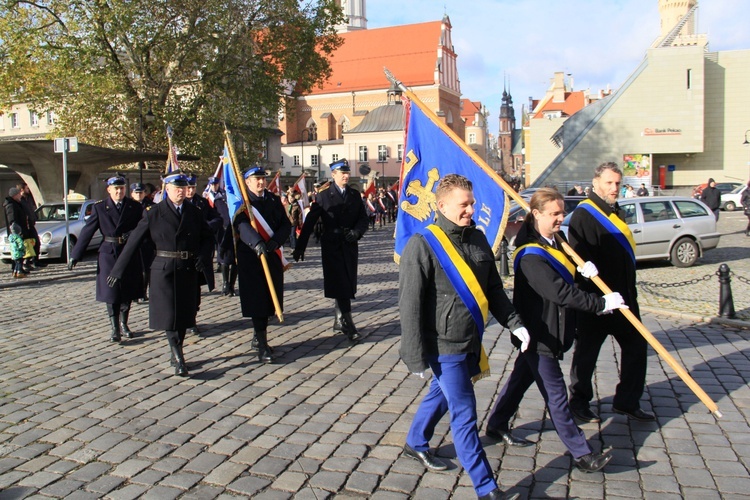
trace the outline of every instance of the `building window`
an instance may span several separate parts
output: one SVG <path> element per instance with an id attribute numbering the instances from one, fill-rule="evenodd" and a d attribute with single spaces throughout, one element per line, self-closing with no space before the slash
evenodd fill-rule
<path id="1" fill-rule="evenodd" d="M 469 133 L 468 140 L 469 138 L 469 144 L 475 144 L 477 143 L 476 138 L 476 133 L 472 133 Z"/>
<path id="2" fill-rule="evenodd" d="M 359 161 L 364 162 L 368 161 L 368 150 L 367 146 L 359 146 Z"/>
<path id="3" fill-rule="evenodd" d="M 46 114 L 47 120 L 47 124 L 50 125 L 54 125 L 56 121 L 56 116 L 54 112 L 52 111 L 48 111 Z"/>
<path id="4" fill-rule="evenodd" d="M 284 167 L 284 156 L 282 155 L 280 159 L 280 166 Z"/>
<path id="5" fill-rule="evenodd" d="M 10 120 L 11 128 L 16 129 L 16 128 L 20 128 L 19 122 L 18 115 L 17 113 L 10 113 Z"/>
<path id="6" fill-rule="evenodd" d="M 334 163 L 338 161 L 339 161 L 339 155 L 337 154 L 332 154 L 332 157 L 331 162 Z"/>
<path id="7" fill-rule="evenodd" d="M 317 141 L 317 126 L 315 123 L 311 123 L 307 129 L 308 133 L 307 136 L 307 140 L 310 141 Z M 304 137 L 303 135 L 303 139 L 304 141 Z"/>
<path id="8" fill-rule="evenodd" d="M 687 69 L 686 74 L 686 81 L 687 89 L 691 89 L 691 69 Z"/>
<path id="9" fill-rule="evenodd" d="M 294 155 L 293 158 L 293 166 L 300 166 L 300 156 L 298 155 Z"/>
<path id="10" fill-rule="evenodd" d="M 29 114 L 30 126 L 34 127 L 38 127 L 39 125 L 39 117 L 37 113 L 30 110 Z"/>
<path id="11" fill-rule="evenodd" d="M 403 144 L 399 144 L 397 148 L 398 160 L 400 162 L 404 161 L 403 160 Z"/>
<path id="12" fill-rule="evenodd" d="M 311 154 L 311 160 L 310 164 L 314 167 L 318 165 L 318 160 L 319 156 L 317 154 L 313 154 L 312 156 Z"/>
<path id="13" fill-rule="evenodd" d="M 388 155 L 387 146 L 385 145 L 378 145 L 378 161 L 381 162 L 386 162 L 388 159 Z"/>

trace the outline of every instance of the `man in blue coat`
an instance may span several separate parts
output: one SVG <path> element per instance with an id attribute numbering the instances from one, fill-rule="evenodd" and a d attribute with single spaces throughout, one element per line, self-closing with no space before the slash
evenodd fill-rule
<path id="1" fill-rule="evenodd" d="M 351 172 L 347 160 L 343 159 L 330 165 L 333 181 L 328 187 L 319 191 L 304 224 L 293 253 L 295 261 L 304 260 L 304 254 L 309 238 L 315 227 L 316 222 L 320 219 L 324 228 L 321 237 L 321 250 L 324 279 L 324 296 L 335 299 L 335 315 L 333 330 L 343 332 L 352 342 L 361 338 L 354 324 L 351 314 L 351 300 L 355 297 L 357 285 L 358 243 L 369 227 L 369 220 L 360 193 L 348 185 Z"/>
<path id="2" fill-rule="evenodd" d="M 82 258 L 94 234 L 99 230 L 104 237 L 98 252 L 98 260 L 96 286 L 96 301 L 107 303 L 107 310 L 111 326 L 111 341 L 119 343 L 123 334 L 128 338 L 134 338 L 128 326 L 129 311 L 132 301 L 144 296 L 142 268 L 140 260 L 133 260 L 128 266 L 121 286 L 116 289 L 108 288 L 106 279 L 121 254 L 130 233 L 137 225 L 143 210 L 140 204 L 126 196 L 126 179 L 118 174 L 107 179 L 107 192 L 109 196 L 95 203 L 90 216 L 86 223 L 72 252 L 68 267 L 71 271 Z"/>

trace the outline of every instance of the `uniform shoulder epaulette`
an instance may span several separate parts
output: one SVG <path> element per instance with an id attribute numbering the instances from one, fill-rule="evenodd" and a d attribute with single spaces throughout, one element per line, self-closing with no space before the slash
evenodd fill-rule
<path id="1" fill-rule="evenodd" d="M 326 185 L 319 188 L 318 192 L 322 192 L 330 188 L 331 184 L 330 183 L 326 184 Z"/>
<path id="2" fill-rule="evenodd" d="M 106 201 L 102 199 L 103 200 L 99 200 L 94 203 L 97 204 L 104 202 L 102 201 Z"/>
<path id="3" fill-rule="evenodd" d="M 155 204 L 153 205 L 148 205 L 146 208 L 147 211 L 153 209 L 151 208 L 155 206 Z"/>

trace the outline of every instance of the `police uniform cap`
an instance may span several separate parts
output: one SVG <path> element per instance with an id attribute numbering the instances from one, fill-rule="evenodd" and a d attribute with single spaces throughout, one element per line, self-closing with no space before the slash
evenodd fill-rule
<path id="1" fill-rule="evenodd" d="M 332 172 L 336 170 L 340 170 L 342 172 L 349 172 L 351 171 L 347 160 L 346 159 L 342 159 L 337 161 L 330 164 L 330 169 Z"/>
<path id="2" fill-rule="evenodd" d="M 196 186 L 197 184 L 197 176 L 193 173 L 189 172 L 185 174 L 187 179 L 188 185 L 189 186 Z"/>
<path id="3" fill-rule="evenodd" d="M 178 173 L 172 173 L 166 176 L 162 179 L 165 184 L 170 184 L 181 187 L 185 187 L 188 186 L 188 179 L 186 175 L 182 173 L 176 172 Z"/>
<path id="4" fill-rule="evenodd" d="M 130 186 L 130 191 L 133 192 L 144 192 L 145 188 L 144 184 L 140 183 L 132 183 Z"/>
<path id="5" fill-rule="evenodd" d="M 211 184 L 217 184 L 219 183 L 219 179 L 218 178 L 214 176 L 210 176 L 208 179 L 208 183 Z"/>
<path id="6" fill-rule="evenodd" d="M 126 184 L 126 179 L 118 174 L 107 179 L 106 182 L 107 186 L 125 186 Z"/>
<path id="7" fill-rule="evenodd" d="M 242 177 L 246 179 L 250 177 L 266 177 L 270 174 L 261 166 L 254 166 L 245 171 Z"/>

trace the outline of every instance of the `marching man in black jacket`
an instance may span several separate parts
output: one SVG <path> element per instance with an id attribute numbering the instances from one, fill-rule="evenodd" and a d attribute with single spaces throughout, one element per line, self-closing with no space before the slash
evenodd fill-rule
<path id="1" fill-rule="evenodd" d="M 351 171 L 346 158 L 330 165 L 333 181 L 328 187 L 318 192 L 315 202 L 307 216 L 293 253 L 295 261 L 304 260 L 304 253 L 310 236 L 318 219 L 322 220 L 324 229 L 321 238 L 321 249 L 324 280 L 324 296 L 335 299 L 335 315 L 333 330 L 342 332 L 352 341 L 358 340 L 360 335 L 355 326 L 351 314 L 351 300 L 355 298 L 357 286 L 358 242 L 368 229 L 369 221 L 360 193 L 348 185 Z"/>
<path id="2" fill-rule="evenodd" d="M 575 310 L 604 314 L 611 313 L 614 308 L 626 307 L 618 292 L 603 297 L 579 290 L 574 283 L 575 267 L 558 248 L 555 238 L 559 233 L 565 215 L 563 197 L 557 190 L 544 188 L 535 192 L 530 202 L 530 210 L 516 239 L 517 249 L 514 258 L 514 304 L 529 332 L 531 338 L 527 351 L 519 353 L 509 379 L 501 392 L 488 420 L 486 433 L 490 437 L 503 440 L 508 446 L 527 446 L 534 443 L 510 434 L 509 422 L 516 412 L 527 389 L 535 382 L 543 396 L 555 429 L 575 460 L 576 466 L 587 472 L 594 472 L 604 467 L 612 457 L 609 453 L 594 453 L 581 430 L 574 422 L 568 403 L 566 386 L 559 362 L 565 352 L 572 346 L 575 334 Z M 597 268 L 589 261 L 578 272 L 588 279 L 597 275 Z M 516 338 L 512 338 L 514 345 L 521 346 Z"/>
<path id="3" fill-rule="evenodd" d="M 156 247 L 155 257 L 151 266 L 151 296 L 149 302 L 149 327 L 155 330 L 165 330 L 170 347 L 172 364 L 177 376 L 189 376 L 182 349 L 187 328 L 194 327 L 198 307 L 196 290 L 199 282 L 199 275 L 211 273 L 207 281 L 212 280 L 211 255 L 214 244 L 214 238 L 200 210 L 192 204 L 186 202 L 187 177 L 180 173 L 173 173 L 164 178 L 166 194 L 159 203 L 147 208 L 137 226 L 131 234 L 119 259 L 109 273 L 107 284 L 114 289 L 122 281 L 126 281 L 130 274 L 127 269 L 131 261 L 139 262 L 140 258 L 135 258 L 144 239 L 149 237 Z"/>
<path id="4" fill-rule="evenodd" d="M 111 326 L 111 341 L 120 342 L 122 334 L 133 339 L 133 335 L 128 325 L 129 313 L 132 301 L 144 296 L 143 276 L 140 258 L 128 264 L 126 273 L 121 285 L 117 290 L 107 286 L 106 278 L 121 255 L 129 235 L 135 228 L 140 220 L 143 209 L 139 203 L 125 196 L 126 190 L 126 179 L 116 174 L 107 180 L 108 197 L 95 203 L 90 216 L 83 228 L 72 252 L 68 267 L 70 271 L 81 260 L 94 234 L 99 230 L 104 237 L 98 252 L 98 260 L 96 286 L 96 300 L 106 303 Z"/>
<path id="5" fill-rule="evenodd" d="M 484 352 L 480 343 L 485 321 L 477 322 L 476 314 L 485 315 L 489 312 L 527 347 L 529 334 L 505 293 L 494 260 L 493 252 L 483 233 L 475 227 L 473 186 L 464 176 L 450 174 L 440 180 L 435 195 L 438 208 L 435 222 L 424 231 L 411 236 L 401 256 L 399 278 L 399 304 L 401 323 L 401 340 L 400 355 L 410 372 L 423 378 L 425 370 L 432 369 L 433 377 L 429 391 L 418 408 L 406 438 L 403 455 L 413 458 L 430 470 L 444 470 L 448 467 L 429 451 L 429 442 L 440 419 L 449 411 L 450 427 L 459 461 L 466 470 L 480 500 L 504 499 L 504 493 L 499 489 L 478 435 L 476 401 L 471 379 L 483 373 Z M 465 277 L 465 283 L 454 283 L 455 270 Z M 474 290 L 476 294 L 468 296 L 460 289 Z"/>

